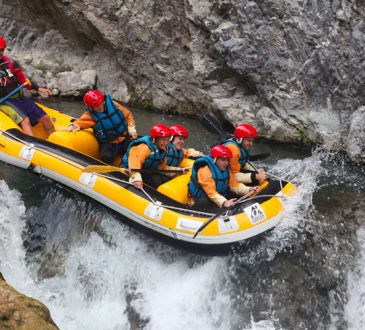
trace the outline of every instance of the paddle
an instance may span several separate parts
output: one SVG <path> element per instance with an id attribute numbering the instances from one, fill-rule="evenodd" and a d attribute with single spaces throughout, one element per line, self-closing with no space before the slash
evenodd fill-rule
<path id="1" fill-rule="evenodd" d="M 229 138 L 233 137 L 233 135 L 225 131 L 220 121 L 214 114 L 210 112 L 203 115 L 200 120 L 201 124 L 208 130 L 213 133 L 217 133 L 224 138 L 228 139 Z M 258 160 L 262 160 L 268 158 L 271 154 L 269 151 L 268 153 L 264 153 L 260 154 L 252 155 L 249 156 L 249 160 L 254 161 Z"/>
<path id="2" fill-rule="evenodd" d="M 0 104 L 1 104 L 16 93 L 23 88 L 30 82 L 28 80 L 26 81 L 8 94 L 0 100 Z"/>
<path id="3" fill-rule="evenodd" d="M 252 194 L 251 190 L 250 192 L 242 196 L 237 200 L 231 206 L 227 208 L 224 208 L 219 212 L 209 218 L 204 224 L 200 226 L 196 232 L 193 237 L 194 240 L 198 234 L 203 230 L 211 223 L 216 219 L 222 215 L 224 213 L 228 211 L 238 204 L 242 202 L 242 200 L 243 200 L 252 195 Z"/>
<path id="4" fill-rule="evenodd" d="M 124 174 L 129 174 L 130 171 L 144 173 L 181 173 L 183 172 L 183 168 L 180 170 L 172 170 L 152 169 L 126 169 L 114 166 L 104 165 L 90 165 L 86 167 L 81 171 L 88 173 L 101 173 L 116 172 L 120 172 Z"/>

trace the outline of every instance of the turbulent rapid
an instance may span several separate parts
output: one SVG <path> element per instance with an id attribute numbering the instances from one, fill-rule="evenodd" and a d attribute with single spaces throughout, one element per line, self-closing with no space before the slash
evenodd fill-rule
<path id="1" fill-rule="evenodd" d="M 11 285 L 20 291 L 40 300 L 47 305 L 56 324 L 62 329 L 281 329 L 365 328 L 365 283 L 364 170 L 349 163 L 342 157 L 319 149 L 311 153 L 295 150 L 290 152 L 288 147 L 263 145 L 259 148 L 270 148 L 274 156 L 262 165 L 273 175 L 293 182 L 298 188 L 296 195 L 287 202 L 283 221 L 272 231 L 257 239 L 250 240 L 224 256 L 199 255 L 166 244 L 129 226 L 125 219 L 88 198 L 47 179 L 4 164 L 0 167 L 0 190 L 2 197 L 0 210 L 0 270 Z"/>

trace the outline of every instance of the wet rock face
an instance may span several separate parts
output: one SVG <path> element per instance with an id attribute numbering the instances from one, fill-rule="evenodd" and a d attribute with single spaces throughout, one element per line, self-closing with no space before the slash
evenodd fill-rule
<path id="1" fill-rule="evenodd" d="M 365 91 L 363 84 L 365 77 L 365 62 L 361 59 L 365 40 L 363 16 L 365 8 L 364 1 L 333 1 L 269 0 L 251 1 L 231 0 L 139 1 L 123 0 L 111 1 L 89 0 L 57 1 L 53 0 L 1 0 L 0 32 L 7 37 L 13 54 L 23 58 L 28 56 L 32 65 L 43 70 L 53 83 L 52 88 L 61 89 L 57 84 L 59 72 L 74 71 L 77 75 L 86 70 L 96 70 L 97 86 L 118 98 L 156 108 L 195 113 L 211 110 L 219 111 L 234 124 L 245 121 L 258 126 L 262 136 L 286 142 L 309 141 L 326 145 L 333 149 L 347 149 L 351 114 L 364 103 Z M 356 148 L 350 152 L 354 159 L 362 159 L 356 155 Z"/>
<path id="2" fill-rule="evenodd" d="M 36 329 L 55 330 L 58 328 L 51 318 L 49 311 L 43 304 L 36 300 L 22 295 L 6 283 L 1 273 L 0 274 L 0 329 L 15 329 L 32 330 Z"/>
<path id="3" fill-rule="evenodd" d="M 355 111 L 352 115 L 350 119 L 351 124 L 347 141 L 347 147 L 348 153 L 353 160 L 365 163 L 365 107 L 361 107 Z"/>
<path id="4" fill-rule="evenodd" d="M 273 318 L 275 329 L 348 329 L 344 314 L 343 306 L 347 299 L 348 273 L 354 266 L 360 252 L 357 243 L 357 232 L 362 223 L 364 216 L 364 193 L 346 193 L 340 194 L 336 191 L 325 199 L 313 200 L 320 213 L 315 212 L 313 220 L 308 218 L 296 229 L 296 233 L 293 237 L 292 245 L 275 254 L 275 259 L 268 263 L 268 252 L 272 246 L 273 242 L 268 240 L 250 243 L 235 255 L 233 254 L 231 267 L 234 286 L 232 290 L 234 314 L 240 317 L 233 329 L 249 328 L 252 320 L 258 322 Z M 241 320 L 246 320 L 248 324 L 244 324 Z"/>

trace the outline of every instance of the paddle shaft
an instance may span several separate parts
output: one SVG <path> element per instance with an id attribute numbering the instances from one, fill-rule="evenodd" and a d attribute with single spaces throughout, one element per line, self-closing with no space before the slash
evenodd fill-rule
<path id="1" fill-rule="evenodd" d="M 151 169 L 127 169 L 109 165 L 91 165 L 84 168 L 83 172 L 105 173 L 112 172 L 121 172 L 125 174 L 129 174 L 130 171 L 145 173 L 182 173 L 182 171 L 180 170 L 171 170 Z"/>
<path id="2" fill-rule="evenodd" d="M 211 223 L 216 219 L 220 217 L 221 215 L 229 210 L 238 204 L 243 200 L 251 196 L 252 192 L 250 192 L 242 196 L 237 200 L 234 203 L 234 204 L 227 208 L 222 208 L 224 209 L 214 215 L 205 222 L 196 232 L 193 237 L 194 240 L 198 234 L 203 230 Z"/>

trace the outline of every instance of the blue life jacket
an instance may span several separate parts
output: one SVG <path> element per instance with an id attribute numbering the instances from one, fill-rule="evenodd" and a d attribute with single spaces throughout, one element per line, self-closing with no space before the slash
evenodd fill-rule
<path id="1" fill-rule="evenodd" d="M 150 156 L 144 161 L 142 168 L 147 169 L 157 169 L 162 162 L 163 160 L 166 156 L 167 152 L 164 150 L 158 148 L 152 141 L 151 137 L 149 136 L 145 136 L 143 137 L 132 141 L 129 145 L 127 151 L 123 157 L 121 167 L 126 168 L 128 168 L 128 160 L 131 148 L 138 145 L 142 143 L 147 144 L 151 152 Z"/>
<path id="2" fill-rule="evenodd" d="M 199 169 L 207 165 L 212 173 L 213 178 L 216 184 L 216 191 L 220 194 L 224 196 L 229 192 L 229 177 L 230 175 L 228 166 L 225 171 L 221 171 L 208 154 L 204 156 L 199 158 L 195 160 L 194 165 L 193 163 L 192 173 L 189 184 L 189 190 L 190 196 L 197 200 L 198 200 L 204 197 L 208 197 L 202 188 L 198 181 L 197 173 Z"/>
<path id="3" fill-rule="evenodd" d="M 250 151 L 243 148 L 241 144 L 239 144 L 236 140 L 230 139 L 226 141 L 222 144 L 225 145 L 232 144 L 238 147 L 240 151 L 240 155 L 239 162 L 241 166 L 241 171 L 248 161 L 250 153 Z"/>
<path id="4" fill-rule="evenodd" d="M 167 165 L 170 166 L 179 167 L 184 157 L 184 155 L 183 150 L 179 150 L 172 144 L 174 143 L 169 143 L 168 147 L 167 160 Z"/>
<path id="5" fill-rule="evenodd" d="M 92 117 L 96 123 L 93 128 L 94 134 L 98 141 L 102 143 L 109 142 L 123 135 L 127 135 L 127 123 L 124 114 L 117 106 L 113 101 L 110 95 L 105 95 L 105 112 L 97 112 L 92 110 L 91 108 L 87 107 L 86 110 Z"/>

